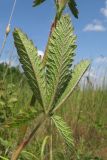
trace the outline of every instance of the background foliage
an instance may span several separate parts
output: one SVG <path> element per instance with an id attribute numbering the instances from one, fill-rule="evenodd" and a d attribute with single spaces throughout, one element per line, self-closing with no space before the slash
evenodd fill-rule
<path id="1" fill-rule="evenodd" d="M 69 99 L 63 106 L 59 114 L 65 120 L 66 120 L 69 125 L 72 129 L 73 135 L 75 138 L 75 142 L 76 154 L 72 153 L 72 157 L 78 157 L 78 160 L 89 160 L 93 158 L 93 160 L 99 159 L 94 157 L 99 157 L 100 160 L 102 156 L 102 159 L 106 160 L 107 156 L 107 148 L 106 150 L 107 138 L 107 111 L 106 107 L 107 101 L 107 87 L 105 89 L 104 80 L 102 86 L 95 89 L 91 86 L 89 82 L 87 84 L 87 88 L 82 89 L 78 86 L 73 94 Z M 8 69 L 8 73 L 5 79 L 5 86 L 8 81 L 8 84 L 13 85 L 13 94 L 15 89 L 15 94 L 18 100 L 14 103 L 11 104 L 11 108 L 9 105 L 5 108 L 5 112 L 8 112 L 7 116 L 12 117 L 16 116 L 18 112 L 20 113 L 25 112 L 29 110 L 28 106 L 29 106 L 30 101 L 32 93 L 24 76 L 20 71 L 18 67 L 12 67 Z M 21 136 L 21 132 L 18 131 L 21 129 L 15 129 L 13 133 L 13 129 L 8 129 L 8 126 L 4 128 L 0 124 L 0 155 L 2 156 L 9 157 L 14 146 L 16 142 Z M 23 150 L 20 160 L 29 159 L 40 159 L 41 152 L 41 148 L 43 139 L 38 139 L 38 137 L 35 137 L 31 144 L 26 148 L 26 152 Z M 54 144 L 53 143 L 54 149 L 54 159 L 68 159 L 71 155 L 66 149 L 66 147 L 63 142 L 62 139 L 55 130 L 53 137 L 55 137 Z M 4 113 L 0 102 L 0 121 L 4 121 Z M 8 65 L 2 64 L 1 63 L 0 68 L 1 75 L 4 75 L 4 71 Z M 45 137 L 47 131 L 45 129 L 43 134 L 43 132 L 38 133 L 42 136 Z M 45 148 L 45 159 L 48 155 Z M 32 128 L 34 124 L 31 124 L 31 128 Z M 5 95 L 7 90 L 4 90 Z M 1 88 L 4 86 L 2 83 Z M 20 88 L 19 85 L 19 80 L 20 82 Z M 57 139 L 59 140 L 57 144 Z M 17 77 L 15 76 L 17 73 Z M 2 93 L 1 91 L 0 89 L 0 93 Z"/>

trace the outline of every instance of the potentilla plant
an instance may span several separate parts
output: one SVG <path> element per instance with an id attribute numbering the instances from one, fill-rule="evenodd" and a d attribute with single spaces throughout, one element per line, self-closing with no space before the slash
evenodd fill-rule
<path id="1" fill-rule="evenodd" d="M 11 160 L 17 160 L 19 156 L 22 151 L 29 143 L 31 139 L 35 135 L 39 128 L 43 126 L 47 120 L 50 121 L 50 160 L 52 160 L 52 132 L 53 132 L 52 128 L 53 124 L 57 129 L 60 134 L 64 139 L 66 143 L 72 150 L 74 142 L 73 143 L 73 138 L 71 130 L 66 123 L 61 117 L 57 115 L 57 111 L 68 98 L 72 93 L 82 77 L 90 65 L 90 61 L 86 60 L 82 61 L 78 64 L 73 67 L 72 66 L 74 60 L 76 44 L 75 45 L 76 37 L 73 32 L 73 27 L 71 23 L 70 17 L 67 15 L 63 15 L 58 21 L 54 30 L 51 35 L 48 44 L 48 46 L 46 51 L 47 59 L 44 54 L 45 60 L 44 64 L 44 57 L 42 61 L 38 54 L 37 49 L 34 45 L 32 41 L 28 39 L 27 35 L 23 33 L 20 29 L 16 28 L 13 33 L 14 41 L 17 51 L 19 58 L 21 64 L 28 81 L 30 87 L 33 93 L 33 99 L 38 103 L 41 108 L 41 111 L 38 117 L 37 123 L 34 128 L 31 132 L 29 136 L 24 139 L 12 154 Z M 29 120 L 34 120 L 37 116 L 36 112 L 32 117 L 29 110 Z M 25 124 L 29 121 L 26 120 L 19 122 Z M 37 109 L 35 106 L 35 112 Z"/>

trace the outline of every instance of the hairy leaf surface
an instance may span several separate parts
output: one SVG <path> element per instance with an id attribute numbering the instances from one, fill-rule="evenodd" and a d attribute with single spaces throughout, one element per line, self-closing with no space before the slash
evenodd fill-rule
<path id="1" fill-rule="evenodd" d="M 78 64 L 75 66 L 73 71 L 71 80 L 70 80 L 68 85 L 65 91 L 61 97 L 56 107 L 56 108 L 53 109 L 53 112 L 56 110 L 64 103 L 74 90 L 77 85 L 84 74 L 88 68 L 90 64 L 90 61 L 86 60 L 85 60 L 83 61 L 82 61 Z"/>
<path id="2" fill-rule="evenodd" d="M 67 145 L 71 148 L 74 146 L 73 138 L 71 130 L 70 126 L 69 128 L 65 121 L 62 121 L 64 120 L 60 117 L 55 115 L 51 117 L 53 118 L 52 119 L 54 123 L 60 134 L 61 134 L 65 141 Z"/>
<path id="3" fill-rule="evenodd" d="M 20 30 L 19 29 L 15 29 L 13 35 L 16 48 L 20 59 L 19 59 L 21 63 L 24 70 L 24 72 L 28 80 L 30 86 L 35 96 L 39 102 L 43 107 L 44 109 L 45 103 L 46 90 L 45 81 L 45 72 L 43 68 L 41 60 L 38 55 L 37 50 L 34 46 L 31 40 L 29 40 L 25 34 Z"/>
<path id="4" fill-rule="evenodd" d="M 46 74 L 48 95 L 50 99 L 49 98 L 50 102 L 49 108 L 54 105 L 55 105 L 58 99 L 62 94 L 66 87 L 69 81 L 71 74 L 71 67 L 74 56 L 74 51 L 76 47 L 75 44 L 75 39 L 76 39 L 73 33 L 73 29 L 69 16 L 62 16 L 57 25 L 55 30 L 54 30 L 50 39 L 48 50 L 48 56 L 46 66 Z"/>

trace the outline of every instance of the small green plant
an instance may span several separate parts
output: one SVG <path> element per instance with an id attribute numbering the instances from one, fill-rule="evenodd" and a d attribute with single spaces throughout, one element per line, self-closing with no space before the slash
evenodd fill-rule
<path id="1" fill-rule="evenodd" d="M 44 125 L 47 120 L 50 124 L 49 126 L 50 134 L 50 160 L 52 160 L 52 139 L 53 125 L 55 125 L 58 130 L 60 134 L 64 139 L 67 145 L 72 149 L 74 144 L 71 130 L 63 120 L 60 116 L 56 115 L 56 112 L 68 98 L 74 90 L 80 80 L 85 72 L 88 68 L 90 64 L 89 60 L 82 61 L 73 68 L 72 65 L 74 58 L 74 54 L 76 46 L 75 44 L 76 38 L 73 32 L 73 27 L 70 20 L 69 16 L 67 15 L 61 17 L 56 26 L 49 40 L 47 51 L 47 58 L 44 66 L 43 60 L 45 59 L 41 60 L 33 43 L 21 30 L 16 28 L 13 33 L 14 40 L 18 55 L 29 84 L 33 92 L 34 101 L 40 105 L 41 113 L 37 116 L 39 117 L 36 125 L 34 129 L 28 137 L 22 141 L 15 151 L 13 152 L 11 160 L 16 160 L 19 156 L 22 151 L 30 141 L 40 127 Z M 26 124 L 26 121 L 23 121 L 23 124 Z M 36 113 L 33 118 L 37 117 Z M 37 108 L 34 109 L 37 110 Z M 29 113 L 30 116 L 30 110 Z M 32 118 L 32 113 L 31 116 Z"/>

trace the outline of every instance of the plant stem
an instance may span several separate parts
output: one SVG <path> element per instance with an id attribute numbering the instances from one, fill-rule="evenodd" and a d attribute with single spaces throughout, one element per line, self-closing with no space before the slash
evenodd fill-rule
<path id="1" fill-rule="evenodd" d="M 21 143 L 13 153 L 11 159 L 12 160 L 17 160 L 19 156 L 22 151 L 27 145 L 27 143 L 28 145 L 30 141 L 38 130 L 44 123 L 45 122 L 47 117 L 45 116 L 44 115 L 42 119 L 40 116 L 40 122 L 38 122 L 38 123 L 34 129 L 28 137 L 27 139 L 22 141 Z"/>
<path id="2" fill-rule="evenodd" d="M 28 127 L 27 123 L 26 125 L 24 125 L 20 128 L 19 129 L 19 134 L 20 132 L 18 143 L 17 144 L 19 145 L 21 143 L 25 136 L 28 128 Z M 30 104 L 30 108 L 34 106 L 36 101 L 35 95 L 33 93 Z"/>
<path id="3" fill-rule="evenodd" d="M 12 10 L 9 19 L 7 27 L 5 28 L 10 27 L 11 22 L 13 14 L 14 13 L 15 7 L 16 6 L 16 0 L 14 0 L 13 7 L 12 7 Z M 4 40 L 3 41 L 1 49 L 0 49 L 0 59 L 2 55 L 2 52 L 3 52 L 6 42 L 9 33 L 7 35 L 5 30 Z M 10 31 L 9 32 L 10 32 Z"/>
<path id="4" fill-rule="evenodd" d="M 54 159 L 53 158 L 53 150 L 52 143 L 53 145 L 52 138 L 52 118 L 50 121 L 50 129 L 51 127 L 50 132 L 50 160 Z"/>
<path id="5" fill-rule="evenodd" d="M 11 13 L 9 19 L 8 24 L 10 24 L 12 19 L 15 8 L 16 4 L 16 1 L 18 0 L 14 0 L 14 1 Z"/>

